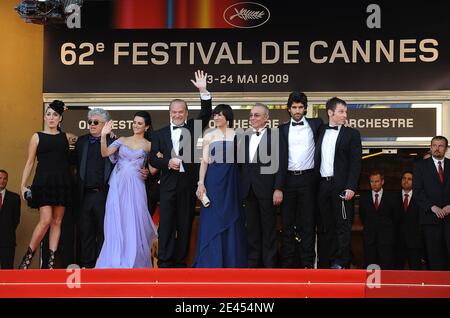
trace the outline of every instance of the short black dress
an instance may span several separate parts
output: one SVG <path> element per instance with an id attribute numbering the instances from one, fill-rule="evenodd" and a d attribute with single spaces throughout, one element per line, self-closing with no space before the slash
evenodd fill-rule
<path id="1" fill-rule="evenodd" d="M 37 158 L 38 162 L 33 182 L 31 188 L 32 198 L 29 203 L 31 208 L 39 208 L 43 206 L 69 206 L 71 199 L 71 181 L 69 169 L 69 144 L 65 133 L 61 133 L 54 135 L 38 132 L 39 140 L 37 151 Z"/>

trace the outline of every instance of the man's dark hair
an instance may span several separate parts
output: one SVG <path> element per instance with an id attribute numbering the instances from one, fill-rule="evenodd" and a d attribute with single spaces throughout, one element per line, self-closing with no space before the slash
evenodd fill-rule
<path id="1" fill-rule="evenodd" d="M 342 105 L 347 106 L 347 103 L 343 100 L 337 97 L 334 97 L 330 99 L 326 102 L 326 111 L 330 110 L 335 111 L 337 104 L 344 104 Z"/>
<path id="2" fill-rule="evenodd" d="M 384 180 L 384 176 L 382 172 L 381 174 L 381 171 L 377 170 L 373 170 L 370 174 L 369 177 L 378 175 L 380 176 L 382 180 Z"/>
<path id="3" fill-rule="evenodd" d="M 307 96 L 303 93 L 298 91 L 294 91 L 289 95 L 287 105 L 288 109 L 292 107 L 292 105 L 294 102 L 303 104 L 306 111 L 308 105 L 308 101 Z"/>
<path id="4" fill-rule="evenodd" d="M 414 175 L 413 172 L 414 171 L 408 170 L 407 170 L 403 172 L 401 176 L 403 177 L 401 178 L 403 178 L 405 174 L 409 174 Z"/>
<path id="5" fill-rule="evenodd" d="M 433 137 L 430 144 L 435 140 L 444 140 L 445 142 L 447 148 L 448 146 L 448 139 L 446 137 L 442 136 L 436 136 L 434 137 Z"/>

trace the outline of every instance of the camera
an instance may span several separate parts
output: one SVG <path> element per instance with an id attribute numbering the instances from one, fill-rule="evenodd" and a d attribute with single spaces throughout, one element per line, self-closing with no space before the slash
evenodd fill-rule
<path id="1" fill-rule="evenodd" d="M 29 203 L 32 199 L 32 194 L 31 190 L 29 190 L 25 192 L 24 195 L 24 199 Z"/>
<path id="2" fill-rule="evenodd" d="M 16 7 L 15 9 L 20 16 L 27 22 L 39 24 L 46 24 L 57 23 L 61 24 L 65 22 L 66 16 L 65 8 L 71 4 L 75 4 L 81 7 L 83 3 L 83 0 L 22 0 Z"/>
<path id="3" fill-rule="evenodd" d="M 346 191 L 345 190 L 343 191 L 339 194 L 339 196 L 343 201 L 345 199 Z"/>
<path id="4" fill-rule="evenodd" d="M 206 194 L 204 193 L 201 199 L 201 201 L 204 207 L 207 208 L 210 206 L 210 201 Z"/>

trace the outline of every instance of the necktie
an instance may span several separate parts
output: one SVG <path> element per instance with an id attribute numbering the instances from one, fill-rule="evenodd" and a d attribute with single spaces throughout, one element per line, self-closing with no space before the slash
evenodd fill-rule
<path id="1" fill-rule="evenodd" d="M 304 125 L 304 122 L 302 121 L 298 122 L 292 121 L 292 126 L 303 125 Z"/>
<path id="2" fill-rule="evenodd" d="M 406 212 L 408 208 L 408 202 L 409 194 L 405 193 L 404 195 L 404 199 L 403 203 L 404 211 Z"/>
<path id="3" fill-rule="evenodd" d="M 378 201 L 379 194 L 377 193 L 375 193 L 375 200 L 374 205 L 376 210 L 378 210 L 379 204 L 379 199 Z"/>
<path id="4" fill-rule="evenodd" d="M 90 144 L 94 144 L 95 143 L 100 142 L 100 138 L 102 137 L 95 137 L 91 135 L 89 135 L 89 140 Z"/>
<path id="5" fill-rule="evenodd" d="M 441 184 L 442 183 L 444 183 L 444 177 L 441 161 L 438 161 L 438 172 Z"/>
<path id="6" fill-rule="evenodd" d="M 338 130 L 338 126 L 334 126 L 334 127 L 328 125 L 327 124 L 326 129 L 329 129 Z"/>
<path id="7" fill-rule="evenodd" d="M 174 131 L 176 129 L 187 128 L 187 125 L 185 124 L 178 126 L 173 126 Z"/>
<path id="8" fill-rule="evenodd" d="M 2 207 L 2 203 L 3 205 L 2 200 L 2 194 L 0 191 L 0 210 Z"/>

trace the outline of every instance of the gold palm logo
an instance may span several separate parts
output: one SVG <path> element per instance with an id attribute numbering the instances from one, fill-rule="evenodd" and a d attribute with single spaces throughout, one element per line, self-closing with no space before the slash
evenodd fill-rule
<path id="1" fill-rule="evenodd" d="M 264 15 L 264 11 L 254 11 L 242 8 L 241 9 L 239 12 L 235 7 L 234 9 L 236 13 L 236 14 L 230 17 L 230 20 L 232 20 L 237 17 L 238 17 L 246 21 L 249 20 L 253 20 L 262 18 Z"/>

